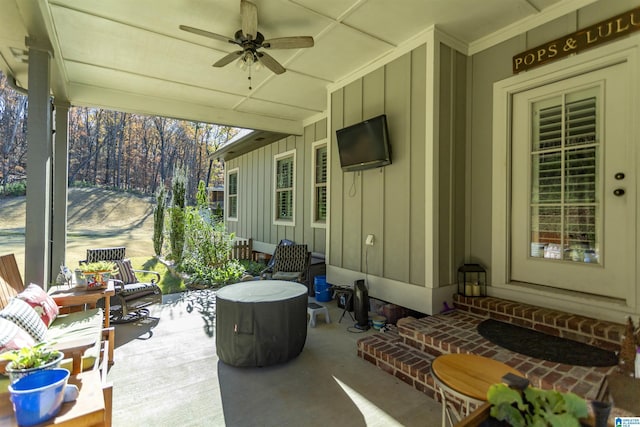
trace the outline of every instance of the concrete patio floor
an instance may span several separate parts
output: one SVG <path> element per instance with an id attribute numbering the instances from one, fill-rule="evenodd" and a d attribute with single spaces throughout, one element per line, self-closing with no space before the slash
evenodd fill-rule
<path id="1" fill-rule="evenodd" d="M 181 298 L 177 295 L 165 296 L 165 303 L 152 309 L 152 317 L 141 323 L 116 326 L 115 364 L 110 371 L 109 379 L 114 385 L 113 420 L 115 426 L 333 426 L 436 426 L 440 424 L 441 406 L 413 388 L 357 357 L 356 342 L 363 334 L 347 332 L 347 327 L 354 323 L 350 319 L 337 323 L 342 311 L 335 302 L 325 303 L 330 309 L 332 324 L 327 324 L 319 319 L 317 328 L 309 328 L 305 348 L 297 358 L 285 364 L 263 368 L 235 368 L 218 361 L 215 348 L 214 325 L 215 299 L 212 292 L 198 291 Z"/>

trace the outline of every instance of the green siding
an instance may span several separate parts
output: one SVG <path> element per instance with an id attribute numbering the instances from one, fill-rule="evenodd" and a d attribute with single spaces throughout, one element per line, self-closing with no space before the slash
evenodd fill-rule
<path id="1" fill-rule="evenodd" d="M 290 136 L 226 162 L 226 170 L 239 168 L 239 192 L 238 221 L 227 221 L 227 229 L 240 237 L 252 238 L 256 241 L 275 245 L 284 238 L 307 244 L 310 250 L 317 253 L 325 253 L 326 237 L 325 229 L 311 227 L 311 172 L 311 143 L 325 138 L 327 121 L 324 119 L 305 127 L 303 136 Z M 295 226 L 273 225 L 273 219 L 275 214 L 273 197 L 273 173 L 274 155 L 295 149 L 296 155 L 296 173 Z"/>

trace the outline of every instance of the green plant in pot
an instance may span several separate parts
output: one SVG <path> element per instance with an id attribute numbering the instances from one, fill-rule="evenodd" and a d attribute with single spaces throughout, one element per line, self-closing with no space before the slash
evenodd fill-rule
<path id="1" fill-rule="evenodd" d="M 58 368 L 64 356 L 62 352 L 51 348 L 50 344 L 42 342 L 31 347 L 26 347 L 16 350 L 11 350 L 4 353 L 0 354 L 0 359 L 9 361 L 5 369 L 12 383 L 25 376 L 41 370 Z"/>
<path id="2" fill-rule="evenodd" d="M 581 419 L 586 419 L 588 415 L 587 404 L 585 400 L 573 393 L 563 393 L 553 390 L 544 390 L 532 387 L 527 387 L 521 392 L 511 388 L 504 384 L 494 384 L 488 389 L 487 400 L 492 406 L 490 412 L 491 417 L 504 422 L 513 427 L 581 427 Z"/>
<path id="3" fill-rule="evenodd" d="M 118 271 L 115 263 L 110 261 L 97 261 L 99 262 L 85 263 L 81 263 L 78 269 L 85 278 L 86 280 L 86 285 L 89 289 L 96 288 L 100 288 L 105 286 L 109 278 L 116 275 Z"/>

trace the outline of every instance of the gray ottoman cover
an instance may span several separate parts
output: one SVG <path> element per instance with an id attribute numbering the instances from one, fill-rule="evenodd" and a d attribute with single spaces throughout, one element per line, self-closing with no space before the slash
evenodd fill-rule
<path id="1" fill-rule="evenodd" d="M 285 362 L 297 356 L 302 350 L 306 341 L 307 327 L 307 288 L 299 283 L 272 280 L 244 282 L 224 287 L 216 293 L 216 342 L 217 354 L 220 360 L 232 366 L 266 366 Z"/>

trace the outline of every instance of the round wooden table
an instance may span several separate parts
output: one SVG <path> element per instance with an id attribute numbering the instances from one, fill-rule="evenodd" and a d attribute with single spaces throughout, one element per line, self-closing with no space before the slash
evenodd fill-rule
<path id="1" fill-rule="evenodd" d="M 501 362 L 481 356 L 469 354 L 447 354 L 436 357 L 431 366 L 431 370 L 437 389 L 440 393 L 443 407 L 442 418 L 442 426 L 445 427 L 447 416 L 451 425 L 458 421 L 469 414 L 471 405 L 479 405 L 486 401 L 486 395 L 489 388 L 492 384 L 501 383 L 501 379 L 505 374 L 510 373 L 523 377 L 525 375 Z M 447 395 L 453 396 L 462 401 L 461 413 L 458 413 L 455 407 L 447 404 Z"/>

